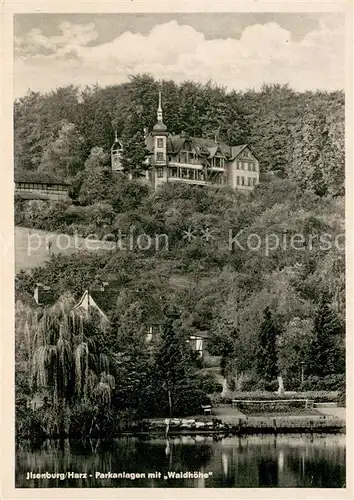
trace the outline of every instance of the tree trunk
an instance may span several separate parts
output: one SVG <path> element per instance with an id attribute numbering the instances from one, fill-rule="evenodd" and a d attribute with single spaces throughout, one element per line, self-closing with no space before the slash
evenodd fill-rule
<path id="1" fill-rule="evenodd" d="M 172 417 L 172 402 L 171 391 L 172 390 L 168 389 L 168 393 L 169 409 L 169 415 L 171 419 Z"/>

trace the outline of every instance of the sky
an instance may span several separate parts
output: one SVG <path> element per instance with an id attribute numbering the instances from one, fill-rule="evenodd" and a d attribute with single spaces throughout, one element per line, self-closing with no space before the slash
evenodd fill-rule
<path id="1" fill-rule="evenodd" d="M 60 86 L 73 85 L 83 86 L 97 84 L 103 86 L 125 82 L 132 74 L 151 73 L 155 78 L 170 79 L 179 82 L 190 80 L 205 83 L 210 80 L 231 89 L 241 90 L 250 88 L 259 89 L 263 83 L 287 83 L 296 90 L 335 90 L 344 88 L 344 40 L 345 32 L 344 15 L 339 13 L 237 13 L 151 14 L 16 14 L 14 22 L 14 97 L 21 97 L 29 90 L 47 92 Z"/>

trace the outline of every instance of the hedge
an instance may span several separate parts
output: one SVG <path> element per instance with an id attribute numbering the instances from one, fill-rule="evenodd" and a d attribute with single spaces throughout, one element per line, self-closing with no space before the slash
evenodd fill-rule
<path id="1" fill-rule="evenodd" d="M 232 392 L 228 397 L 216 396 L 212 396 L 212 404 L 231 404 L 233 399 L 246 400 L 274 400 L 307 399 L 312 400 L 315 402 L 329 402 L 336 401 L 338 396 L 338 391 L 313 391 L 299 392 L 290 394 L 286 394 L 282 396 L 274 392 L 258 391 L 252 391 L 248 392 Z"/>

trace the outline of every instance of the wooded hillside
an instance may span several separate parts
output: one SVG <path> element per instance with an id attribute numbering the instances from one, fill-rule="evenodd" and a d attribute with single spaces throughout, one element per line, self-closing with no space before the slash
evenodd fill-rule
<path id="1" fill-rule="evenodd" d="M 120 230 L 127 235 L 133 226 L 136 234 L 165 234 L 168 238 L 168 248 L 141 250 L 136 245 L 123 251 L 54 257 L 46 267 L 34 271 L 31 276 L 17 276 L 17 290 L 32 293 L 35 282 L 45 283 L 63 292 L 70 291 L 77 299 L 95 277 L 104 281 L 111 276 L 121 283 L 121 293 L 114 314 L 112 350 L 137 344 L 155 302 L 180 310 L 185 335 L 208 331 L 210 352 L 222 356 L 222 371 L 232 380 L 244 373 L 251 387 L 262 380 L 274 381 L 275 373 L 284 373 L 286 387 L 299 387 L 301 361 L 306 365 L 306 377 L 344 374 L 345 316 L 344 194 L 344 93 L 305 92 L 299 93 L 281 85 L 267 86 L 260 91 L 228 92 L 211 84 L 204 86 L 189 82 L 178 85 L 172 82 L 163 82 L 164 121 L 172 133 L 184 131 L 197 136 L 215 137 L 230 144 L 250 143 L 259 156 L 262 173 L 261 184 L 248 196 L 224 187 L 202 187 L 167 184 L 155 192 L 138 180 L 129 181 L 109 169 L 109 152 L 116 128 L 121 138 L 130 138 L 155 124 L 158 84 L 150 76 L 142 75 L 125 84 L 104 88 L 94 87 L 81 92 L 73 87 L 63 88 L 46 95 L 32 93 L 15 103 L 15 156 L 17 168 L 55 174 L 72 181 L 74 202 L 63 202 L 51 207 L 44 202 L 31 208 L 26 202 L 17 201 L 16 224 L 85 236 L 93 232 L 101 238 L 108 234 L 118 242 Z M 232 238 L 241 231 L 237 244 Z M 185 238 L 190 229 L 194 236 Z M 207 229 L 213 237 L 207 238 Z"/>
<path id="2" fill-rule="evenodd" d="M 211 84 L 203 85 L 188 81 L 178 85 L 171 81 L 162 81 L 164 121 L 171 133 L 177 134 L 183 131 L 195 136 L 213 138 L 217 136 L 219 140 L 234 145 L 249 142 L 261 160 L 261 168 L 263 172 L 271 170 L 294 179 L 304 189 L 313 189 L 318 195 L 343 193 L 344 172 L 344 92 L 296 92 L 284 85 L 265 85 L 259 93 L 252 90 L 227 92 L 224 88 Z M 131 82 L 102 88 L 97 86 L 81 91 L 73 86 L 60 88 L 47 94 L 32 92 L 15 102 L 14 111 L 15 135 L 15 168 L 53 173 L 71 180 L 81 171 L 93 147 L 101 147 L 107 154 L 114 140 L 114 131 L 127 142 L 137 134 L 141 135 L 145 126 L 150 130 L 156 121 L 158 82 L 148 75 L 131 77 Z"/>

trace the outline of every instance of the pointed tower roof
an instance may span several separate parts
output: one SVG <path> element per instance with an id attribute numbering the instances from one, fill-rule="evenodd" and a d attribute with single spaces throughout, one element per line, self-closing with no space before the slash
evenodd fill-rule
<path id="1" fill-rule="evenodd" d="M 119 149 L 122 149 L 123 147 L 122 142 L 118 139 L 117 132 L 115 129 L 115 137 L 114 142 L 111 148 L 111 152 L 112 151 Z"/>
<path id="2" fill-rule="evenodd" d="M 161 90 L 159 90 L 159 98 L 157 114 L 157 122 L 153 128 L 153 132 L 156 133 L 162 133 L 167 134 L 167 128 L 165 124 L 163 122 L 163 114 L 161 100 Z"/>

